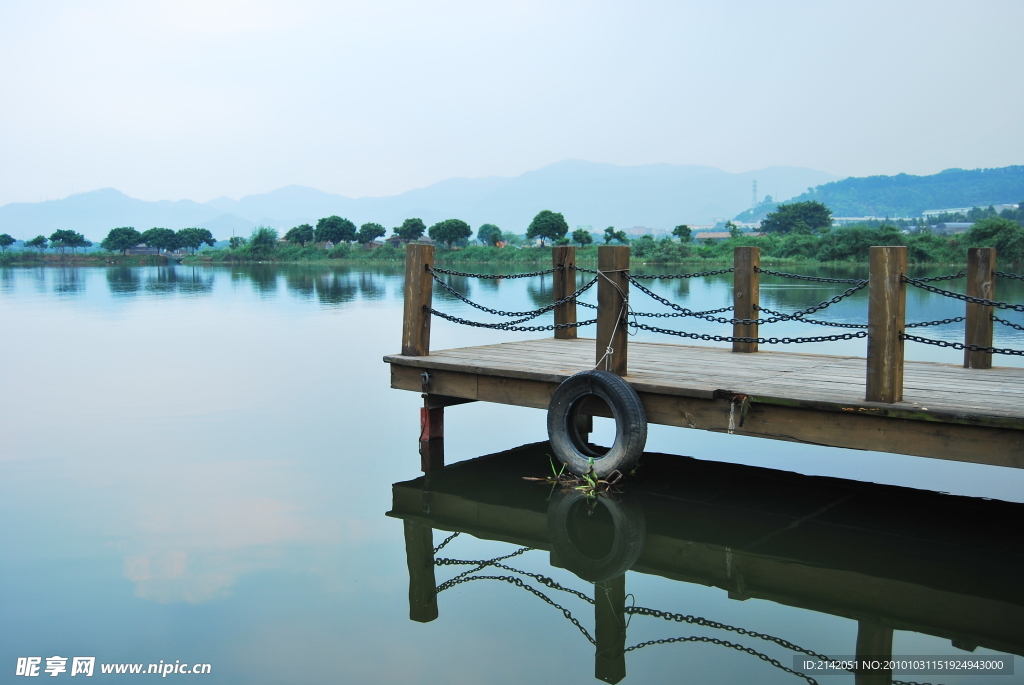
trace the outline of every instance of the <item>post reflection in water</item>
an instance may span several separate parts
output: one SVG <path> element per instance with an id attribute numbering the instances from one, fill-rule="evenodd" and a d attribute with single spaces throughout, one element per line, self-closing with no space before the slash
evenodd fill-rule
<path id="1" fill-rule="evenodd" d="M 647 453 L 621 494 L 591 499 L 576 491 L 557 491 L 522 477 L 542 475 L 550 469 L 547 442 L 455 464 L 393 487 L 393 508 L 387 515 L 404 520 L 411 620 L 427 623 L 437 618 L 444 591 L 469 582 L 508 583 L 549 604 L 594 645 L 595 677 L 612 684 L 625 678 L 627 653 L 656 645 L 699 642 L 715 644 L 736 658 L 760 657 L 762 668 L 775 668 L 812 683 L 814 676 L 794 671 L 793 654 L 824 658 L 813 644 L 796 645 L 779 636 L 718 622 L 714 618 L 679 614 L 645 606 L 626 591 L 627 571 L 719 588 L 735 601 L 755 598 L 857 621 L 857 639 L 844 654 L 883 659 L 893 657 L 893 630 L 907 631 L 950 640 L 954 648 L 971 652 L 979 648 L 1024 655 L 1024 587 L 1019 583 L 1024 565 L 1024 505 L 672 456 Z M 460 533 L 519 546 L 490 560 L 461 560 L 442 554 Z M 548 550 L 552 568 L 566 569 L 591 586 L 584 591 L 568 587 L 543 574 L 516 569 L 516 557 L 530 550 Z M 632 619 L 668 621 L 664 637 L 628 646 L 627 629 Z M 857 685 L 895 682 L 891 672 L 854 673 Z M 712 630 L 710 635 L 680 635 L 681 624 Z M 569 608 L 580 599 L 591 606 L 583 613 Z M 447 532 L 435 548 L 433 529 Z"/>

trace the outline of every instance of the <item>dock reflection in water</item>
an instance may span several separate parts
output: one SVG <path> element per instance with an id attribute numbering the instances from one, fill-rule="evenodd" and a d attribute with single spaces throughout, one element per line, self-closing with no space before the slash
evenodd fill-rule
<path id="1" fill-rule="evenodd" d="M 857 620 L 857 638 L 846 655 L 891 657 L 894 629 L 949 639 L 954 647 L 970 652 L 980 647 L 1010 654 L 1024 655 L 1024 589 L 1020 581 L 1024 567 L 1024 505 L 663 455 L 647 454 L 621 495 L 590 501 L 579 493 L 555 491 L 521 477 L 541 475 L 549 470 L 547 442 L 456 464 L 393 487 L 393 508 L 387 515 L 404 520 L 409 575 L 410 619 L 424 623 L 436 619 L 445 590 L 473 581 L 509 583 L 548 603 L 577 627 L 595 647 L 595 677 L 616 683 L 626 676 L 626 654 L 639 648 L 669 642 L 713 642 L 740 658 L 761 657 L 765 668 L 791 669 L 793 654 L 817 655 L 813 645 L 794 645 L 783 638 L 705 619 L 635 605 L 625 586 L 627 570 L 722 589 L 735 600 L 754 598 Z M 529 549 L 549 551 L 551 566 L 568 570 L 593 585 L 581 593 L 540 574 L 516 570 L 515 557 Z M 448 559 L 441 551 L 453 537 L 448 532 L 520 546 L 493 560 Z M 627 646 L 628 621 L 641 616 L 668 620 L 665 638 Z M 893 682 L 891 672 L 855 675 L 857 684 Z M 712 629 L 717 636 L 677 634 L 684 624 Z M 566 607 L 580 599 L 593 606 L 583 615 Z M 447 532 L 435 540 L 434 529 Z"/>

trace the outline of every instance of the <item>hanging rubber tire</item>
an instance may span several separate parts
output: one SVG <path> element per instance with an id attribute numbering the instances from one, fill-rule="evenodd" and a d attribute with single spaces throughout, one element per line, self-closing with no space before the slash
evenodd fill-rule
<path id="1" fill-rule="evenodd" d="M 588 582 L 599 582 L 622 575 L 636 563 L 642 553 L 646 536 L 645 516 L 637 500 L 626 496 L 619 502 L 606 497 L 588 498 L 583 492 L 572 490 L 563 490 L 554 494 L 548 506 L 547 523 L 554 561 Z"/>
<path id="2" fill-rule="evenodd" d="M 578 373 L 563 381 L 556 390 L 549 406 L 547 420 L 549 440 L 556 457 L 572 472 L 578 475 L 587 474 L 591 468 L 597 476 L 603 478 L 616 471 L 626 474 L 634 468 L 644 450 L 647 434 L 647 423 L 645 411 L 640 398 L 630 385 L 619 376 L 611 372 L 594 370 Z M 592 396 L 596 396 L 605 402 L 610 409 L 616 424 L 615 440 L 608 452 L 603 454 L 594 450 L 581 435 L 577 420 L 583 401 Z"/>

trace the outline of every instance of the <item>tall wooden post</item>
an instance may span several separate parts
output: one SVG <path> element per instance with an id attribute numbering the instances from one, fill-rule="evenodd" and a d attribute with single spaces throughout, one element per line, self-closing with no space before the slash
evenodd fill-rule
<path id="1" fill-rule="evenodd" d="M 557 301 L 571 295 L 577 289 L 575 246 L 553 246 L 552 251 L 552 266 L 558 270 L 553 273 L 553 299 Z M 574 323 L 577 321 L 576 302 L 572 301 L 554 308 L 554 324 Z M 554 334 L 555 339 L 577 339 L 577 328 L 573 328 L 555 329 Z"/>
<path id="2" fill-rule="evenodd" d="M 625 647 L 626 637 L 625 594 L 625 574 L 617 577 L 595 583 L 595 678 L 610 683 L 618 683 L 626 676 Z"/>
<path id="3" fill-rule="evenodd" d="M 404 309 L 402 347 L 402 354 L 408 356 L 429 356 L 430 330 L 430 314 L 424 311 L 424 307 L 430 307 L 432 303 L 433 278 L 426 268 L 434 265 L 434 245 L 420 243 L 408 243 L 406 249 L 406 263 L 404 293 Z"/>
<path id="4" fill-rule="evenodd" d="M 432 528 L 408 521 L 403 521 L 409 576 L 409 595 L 410 619 L 419 622 L 429 622 L 435 620 L 438 616 L 436 597 L 436 582 L 434 572 L 434 562 Z"/>
<path id="5" fill-rule="evenodd" d="M 966 294 L 973 297 L 991 300 L 995 300 L 995 279 L 993 272 L 996 268 L 996 248 L 969 248 L 968 253 Z M 975 345 L 985 347 L 993 347 L 993 307 L 974 303 L 967 303 L 965 321 L 965 345 Z M 992 365 L 992 353 L 964 349 L 964 368 L 990 369 Z"/>
<path id="6" fill-rule="evenodd" d="M 733 318 L 738 319 L 759 319 L 759 312 L 756 307 L 759 303 L 759 274 L 756 270 L 759 266 L 759 247 L 734 247 L 734 301 Z M 733 324 L 733 337 L 758 338 L 758 324 Z M 754 342 L 733 342 L 733 352 L 749 353 L 758 352 L 758 344 Z"/>
<path id="7" fill-rule="evenodd" d="M 903 394 L 904 342 L 901 337 L 905 323 L 906 286 L 901 277 L 906 273 L 907 251 L 906 246 L 874 246 L 870 248 L 866 396 L 866 401 L 893 403 L 901 401 Z"/>
<path id="8" fill-rule="evenodd" d="M 892 651 L 893 629 L 874 622 L 861 620 L 858 624 L 858 630 L 856 646 L 856 656 L 858 661 L 878 661 L 884 663 L 892 659 Z M 869 671 L 859 671 L 855 673 L 855 685 L 889 685 L 892 681 L 892 670 L 873 669 Z"/>
<path id="9" fill-rule="evenodd" d="M 627 375 L 627 324 L 628 274 L 630 250 L 628 246 L 599 246 L 598 251 L 598 301 L 596 358 L 599 369 L 608 370 L 621 376 Z"/>

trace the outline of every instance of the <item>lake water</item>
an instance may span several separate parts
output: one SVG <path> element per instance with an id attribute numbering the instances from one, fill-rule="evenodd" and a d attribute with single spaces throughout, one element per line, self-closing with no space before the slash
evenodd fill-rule
<path id="1" fill-rule="evenodd" d="M 0 671 L 9 683 L 19 657 L 52 657 L 96 656 L 96 678 L 131 682 L 144 676 L 102 675 L 100 663 L 207 663 L 212 673 L 166 677 L 215 683 L 590 683 L 596 677 L 646 683 L 807 682 L 744 648 L 792 668 L 793 645 L 834 656 L 855 654 L 858 630 L 894 628 L 893 654 L 970 657 L 1023 649 L 1020 591 L 995 588 L 1008 577 L 1021 577 L 1021 507 L 963 497 L 1024 502 L 1024 475 L 1019 470 L 794 444 L 651 425 L 647 450 L 696 459 L 652 458 L 648 479 L 613 508 L 565 508 L 563 524 L 552 524 L 556 502 L 542 485 L 521 481 L 521 475 L 545 475 L 544 444 L 546 435 L 543 411 L 479 403 L 446 409 L 446 463 L 498 454 L 426 480 L 418 477 L 418 394 L 392 390 L 383 356 L 400 348 L 402 278 L 401 271 L 283 267 L 203 268 L 181 267 L 0 269 L 0 362 Z M 630 522 L 645 542 L 623 577 L 589 578 L 560 550 L 543 547 L 553 525 L 600 556 L 617 521 Z M 484 561 L 532 548 L 475 574 L 496 577 L 449 586 L 436 596 L 437 619 L 426 601 L 410 606 L 410 570 L 453 532 L 460 532 L 437 557 Z M 451 280 L 453 286 L 492 308 L 529 309 L 550 301 L 550 277 L 507 281 Z M 761 305 L 790 312 L 841 293 L 845 286 L 764 278 Z M 654 284 L 656 292 L 694 310 L 730 304 L 729 276 Z M 460 327 L 435 320 L 431 340 L 435 349 L 540 336 Z M 907 321 L 961 316 L 962 303 L 911 289 Z M 1024 683 L 1020 659 L 1016 676 L 906 675 L 901 680 L 937 683 Z M 866 320 L 865 290 L 816 315 L 848 323 Z M 717 622 L 678 622 L 615 610 L 601 619 L 597 605 L 611 601 Z M 962 352 L 907 343 L 907 358 L 960 363 Z M 623 655 L 606 621 L 622 624 L 626 645 L 690 635 L 699 640 L 650 645 Z M 864 355 L 864 340 L 799 346 L 798 351 Z M 906 603 L 900 621 L 864 609 L 885 594 Z M 669 319 L 666 327 L 728 335 L 731 327 L 704 321 Z M 434 306 L 465 318 L 489 319 L 440 291 Z M 787 323 L 775 325 L 772 335 L 822 335 L 823 327 Z M 996 346 L 1024 348 L 1024 333 L 997 325 Z M 1024 302 L 1024 281 L 999 283 L 999 299 Z M 961 341 L 962 324 L 924 329 L 926 337 Z M 444 563 L 432 569 L 439 584 L 475 567 Z M 977 521 L 977 535 L 935 521 Z M 908 540 L 928 541 L 932 552 L 900 551 Z M 809 477 L 847 478 L 896 487 L 878 488 Z M 818 683 L 854 683 L 853 675 L 823 675 Z M 815 542 L 809 520 L 832 526 Z M 1010 532 L 993 541 L 993 528 L 1010 521 Z M 996 364 L 1021 366 L 1021 357 L 997 357 Z M 772 516 L 791 523 L 764 532 Z"/>

